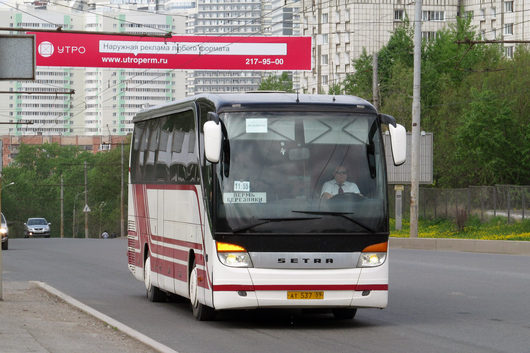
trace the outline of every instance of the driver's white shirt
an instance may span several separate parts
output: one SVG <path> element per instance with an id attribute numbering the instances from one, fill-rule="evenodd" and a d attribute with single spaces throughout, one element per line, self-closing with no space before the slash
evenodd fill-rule
<path id="1" fill-rule="evenodd" d="M 332 195 L 333 196 L 338 194 L 340 185 L 336 182 L 335 178 L 324 183 L 322 189 L 321 193 L 321 197 L 326 192 Z M 343 188 L 344 193 L 355 193 L 360 194 L 360 191 L 356 184 L 352 182 L 345 181 L 342 185 L 342 190 Z"/>

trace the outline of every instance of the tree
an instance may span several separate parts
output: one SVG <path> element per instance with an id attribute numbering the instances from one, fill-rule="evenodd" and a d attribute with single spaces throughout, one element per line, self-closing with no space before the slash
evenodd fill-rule
<path id="1" fill-rule="evenodd" d="M 338 95 L 342 94 L 342 88 L 341 84 L 337 84 L 339 83 L 335 84 L 331 84 L 329 88 L 328 93 L 330 95 Z"/>
<path id="2" fill-rule="evenodd" d="M 372 56 L 367 54 L 366 50 L 364 47 L 361 56 L 357 59 L 353 60 L 353 65 L 355 70 L 354 73 L 348 74 L 342 84 L 346 94 L 358 96 L 368 100 L 372 100 L 372 83 L 373 79 Z"/>
<path id="3" fill-rule="evenodd" d="M 457 143 L 456 156 L 459 162 L 455 169 L 462 178 L 469 185 L 486 185 L 510 183 L 517 182 L 520 164 L 519 146 L 524 139 L 510 108 L 511 104 L 505 99 L 501 98 L 494 92 L 488 89 L 480 90 L 473 88 L 471 92 L 473 101 L 466 107 L 462 116 L 462 122 L 457 131 Z"/>
<path id="4" fill-rule="evenodd" d="M 94 154 L 81 150 L 75 146 L 60 146 L 56 144 L 45 144 L 43 145 L 21 145 L 19 153 L 12 164 L 4 168 L 3 175 L 3 183 L 15 182 L 2 193 L 2 208 L 6 217 L 12 224 L 11 232 L 15 236 L 22 233 L 22 224 L 28 217 L 45 217 L 52 225 L 52 236 L 59 236 L 60 222 L 60 184 L 62 175 L 64 188 L 64 224 L 65 236 L 71 236 L 72 232 L 73 212 L 75 208 L 78 227 L 83 228 L 84 186 L 84 161 L 88 163 L 88 202 L 93 211 L 89 216 L 89 228 L 91 236 L 98 235 L 100 226 L 111 232 L 120 232 L 120 175 L 119 171 L 121 152 L 119 148 L 107 152 Z M 128 144 L 125 144 L 124 156 L 128 156 Z M 127 180 L 126 167 L 124 173 L 124 180 Z"/>
<path id="5" fill-rule="evenodd" d="M 290 92 L 290 93 L 294 92 L 293 87 L 292 79 L 287 72 L 284 72 L 280 75 L 272 75 L 262 79 L 261 83 L 258 90 L 277 91 Z"/>

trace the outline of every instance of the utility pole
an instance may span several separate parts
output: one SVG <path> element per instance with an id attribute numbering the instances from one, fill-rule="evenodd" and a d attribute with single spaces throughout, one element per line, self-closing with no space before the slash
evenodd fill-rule
<path id="1" fill-rule="evenodd" d="M 120 182 L 121 186 L 120 191 L 120 236 L 124 238 L 124 203 L 123 205 L 124 199 L 124 180 L 123 176 L 124 172 L 124 151 L 123 140 L 121 143 L 121 170 L 120 177 L 121 175 Z"/>
<path id="2" fill-rule="evenodd" d="M 63 176 L 61 173 L 60 192 L 60 211 L 61 209 L 60 216 L 61 220 L 60 225 L 60 237 L 63 238 L 64 238 L 64 191 Z"/>
<path id="3" fill-rule="evenodd" d="M 419 169 L 420 139 L 421 127 L 420 125 L 421 115 L 421 42 L 422 0 L 416 0 L 415 7 L 414 45 L 414 65 L 413 88 L 412 121 L 411 159 L 411 188 L 410 211 L 410 238 L 418 238 L 418 218 L 419 212 L 418 208 L 419 202 Z"/>
<path id="4" fill-rule="evenodd" d="M 85 197 L 85 207 L 84 211 L 85 215 L 85 238 L 88 238 L 88 213 L 86 209 L 88 205 L 87 200 L 87 163 L 85 160 L 84 165 L 84 183 L 85 193 L 84 191 Z"/>

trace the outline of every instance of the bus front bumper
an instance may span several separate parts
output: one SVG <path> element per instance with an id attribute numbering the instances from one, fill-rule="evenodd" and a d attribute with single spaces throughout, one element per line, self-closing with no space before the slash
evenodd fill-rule
<path id="1" fill-rule="evenodd" d="M 226 283 L 213 284 L 213 303 L 216 309 L 283 308 L 386 308 L 388 301 L 388 268 L 385 264 L 379 267 L 373 268 L 334 270 L 285 270 L 239 269 L 239 271 L 248 271 L 249 281 L 242 285 L 237 285 Z M 246 277 L 240 274 L 239 278 Z"/>

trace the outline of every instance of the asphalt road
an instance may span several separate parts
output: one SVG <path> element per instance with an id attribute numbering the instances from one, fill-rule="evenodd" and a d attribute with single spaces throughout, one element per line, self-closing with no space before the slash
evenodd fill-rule
<path id="1" fill-rule="evenodd" d="M 391 267 L 390 304 L 386 310 L 359 310 L 354 321 L 335 321 L 330 314 L 281 311 L 246 311 L 222 313 L 216 322 L 198 322 L 192 316 L 187 303 L 150 303 L 145 299 L 143 283 L 136 281 L 127 270 L 126 239 L 10 239 L 10 249 L 3 252 L 4 281 L 34 280 L 43 281 L 181 353 L 334 352 L 375 352 L 439 353 L 506 352 L 521 353 L 530 352 L 530 256 L 481 254 L 395 249 L 390 254 Z"/>

